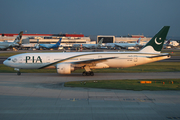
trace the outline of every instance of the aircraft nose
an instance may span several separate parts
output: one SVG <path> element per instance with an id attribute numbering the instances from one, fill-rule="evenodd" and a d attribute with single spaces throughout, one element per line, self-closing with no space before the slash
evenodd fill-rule
<path id="1" fill-rule="evenodd" d="M 3 63 L 4 65 L 8 66 L 8 63 L 6 59 Z"/>
<path id="2" fill-rule="evenodd" d="M 3 61 L 3 64 L 6 65 L 6 61 L 7 60 Z"/>

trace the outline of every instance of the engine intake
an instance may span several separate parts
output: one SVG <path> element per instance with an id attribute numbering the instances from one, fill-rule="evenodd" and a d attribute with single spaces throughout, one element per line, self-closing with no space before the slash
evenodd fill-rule
<path id="1" fill-rule="evenodd" d="M 60 74 L 71 74 L 71 71 L 74 71 L 74 67 L 72 67 L 70 63 L 59 63 L 59 65 L 58 63 L 56 67 L 57 69 L 57 73 Z"/>

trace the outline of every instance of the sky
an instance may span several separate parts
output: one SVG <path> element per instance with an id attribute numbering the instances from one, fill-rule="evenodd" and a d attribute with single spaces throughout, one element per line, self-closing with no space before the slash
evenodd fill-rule
<path id="1" fill-rule="evenodd" d="M 85 36 L 94 35 L 114 35 L 118 36 L 131 35 L 137 35 L 142 34 L 146 36 L 152 36 L 156 34 L 163 26 L 170 26 L 168 36 L 176 37 L 180 37 L 180 0 L 0 0 L 0 33 L 18 33 L 22 30 L 28 33 L 32 33 L 47 34 L 51 33 L 54 34 L 62 33 L 77 34 L 84 34 Z"/>

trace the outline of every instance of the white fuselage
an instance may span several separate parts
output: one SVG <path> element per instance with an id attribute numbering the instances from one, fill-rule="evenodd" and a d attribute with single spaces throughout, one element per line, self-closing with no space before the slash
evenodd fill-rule
<path id="1" fill-rule="evenodd" d="M 150 57 L 160 55 L 159 53 L 150 53 L 130 52 L 71 52 L 69 53 L 26 53 L 13 56 L 9 57 L 5 62 L 4 60 L 4 64 L 10 67 L 21 69 L 32 69 L 51 68 L 56 68 L 56 65 L 60 63 L 71 63 L 75 68 L 78 67 L 80 67 L 79 68 L 83 66 L 83 64 L 73 64 L 75 63 L 83 61 L 91 60 L 96 59 L 106 58 L 110 57 L 114 57 L 114 59 L 108 59 L 103 61 L 99 63 L 93 63 L 87 64 L 85 65 L 89 65 L 89 67 L 94 69 L 103 68 L 123 68 L 130 67 L 134 66 L 148 63 L 165 59 L 170 58 L 167 56 L 165 56 L 153 58 L 147 58 Z"/>
<path id="2" fill-rule="evenodd" d="M 115 43 L 115 47 L 116 46 L 124 48 L 131 47 L 135 47 L 139 44 L 135 43 Z"/>
<path id="3" fill-rule="evenodd" d="M 93 48 L 97 48 L 102 46 L 99 44 L 82 44 L 82 47 L 85 48 L 91 48 L 89 49 Z"/>
<path id="4" fill-rule="evenodd" d="M 174 47 L 179 46 L 179 43 L 176 41 L 171 41 L 169 44 L 169 46 L 173 46 Z"/>
<path id="5" fill-rule="evenodd" d="M 10 47 L 18 46 L 20 45 L 14 42 L 0 42 L 0 49 L 6 49 Z"/>
<path id="6" fill-rule="evenodd" d="M 135 47 L 139 45 L 138 43 L 107 43 L 106 46 L 109 47 L 119 47 L 124 48 L 131 47 Z"/>

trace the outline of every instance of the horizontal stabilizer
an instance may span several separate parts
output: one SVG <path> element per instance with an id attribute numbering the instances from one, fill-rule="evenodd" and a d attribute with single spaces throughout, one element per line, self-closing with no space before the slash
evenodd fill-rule
<path id="1" fill-rule="evenodd" d="M 148 57 L 146 58 L 154 58 L 166 56 L 171 56 L 171 54 L 164 54 L 160 55 Z"/>

